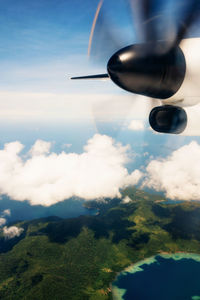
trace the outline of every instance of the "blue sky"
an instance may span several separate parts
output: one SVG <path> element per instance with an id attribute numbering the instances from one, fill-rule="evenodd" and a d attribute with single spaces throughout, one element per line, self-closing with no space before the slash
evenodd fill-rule
<path id="1" fill-rule="evenodd" d="M 5 43 L 1 49 L 1 59 L 19 60 L 31 62 L 29 60 L 47 59 L 50 57 L 60 58 L 69 54 L 80 53 L 80 48 L 87 46 L 87 39 L 89 36 L 89 31 L 91 24 L 91 14 L 95 6 L 95 0 L 93 7 L 91 2 L 85 1 L 84 2 L 78 1 L 25 1 L 19 0 L 21 1 L 1 1 L 1 28 L 2 36 Z"/>
<path id="2" fill-rule="evenodd" d="M 75 75 L 85 73 L 105 72 L 107 61 L 99 65 L 88 61 L 87 56 L 87 51 L 88 43 L 91 27 L 98 2 L 89 0 L 82 1 L 78 0 L 58 1 L 53 0 L 33 1 L 21 0 L 17 1 L 11 0 L 1 1 L 0 22 L 1 33 L 0 40 L 0 88 L 6 90 L 14 90 L 39 92 L 50 91 L 58 93 L 64 92 L 73 93 L 88 92 L 93 93 L 97 91 L 107 93 L 121 93 L 113 84 L 107 83 L 102 88 L 102 84 L 96 83 L 90 84 L 86 82 L 73 83 L 69 82 L 68 77 Z M 117 36 L 119 44 L 124 45 L 130 44 L 136 40 L 136 33 L 133 27 L 130 15 L 130 9 L 126 1 L 104 1 L 103 8 L 108 21 L 114 26 L 110 30 L 114 31 Z M 171 20 L 176 11 L 174 8 L 179 1 L 168 0 L 163 6 L 163 2 L 159 0 L 154 0 L 154 10 L 160 13 L 165 12 L 166 20 L 169 21 L 169 11 Z M 159 26 L 162 27 L 159 21 Z"/>
<path id="3" fill-rule="evenodd" d="M 1 42 L 0 53 L 1 75 L 1 87 L 11 89 L 14 87 L 19 90 L 33 90 L 38 92 L 40 90 L 60 90 L 60 86 L 59 81 L 62 81 L 63 92 L 67 86 L 67 75 L 71 73 L 73 67 L 77 72 L 78 66 L 74 63 L 82 61 L 82 67 L 86 62 L 87 44 L 93 15 L 92 12 L 95 8 L 90 1 L 55 1 L 23 1 L 1 1 L 0 23 L 1 27 Z M 52 83 L 50 85 L 45 79 L 48 77 Z"/>

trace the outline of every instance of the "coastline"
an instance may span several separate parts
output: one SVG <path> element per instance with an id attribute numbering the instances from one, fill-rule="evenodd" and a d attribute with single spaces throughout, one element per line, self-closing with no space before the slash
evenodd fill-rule
<path id="1" fill-rule="evenodd" d="M 159 256 L 165 259 L 171 259 L 171 258 L 175 260 L 188 259 L 192 259 L 198 262 L 200 262 L 200 254 L 188 252 L 186 252 L 178 251 L 174 253 L 166 252 L 160 252 L 148 258 L 146 258 L 130 265 L 120 272 L 118 272 L 114 280 L 110 285 L 110 286 L 112 292 L 113 300 L 123 300 L 123 298 L 122 298 L 126 292 L 126 289 L 120 289 L 115 285 L 114 284 L 117 280 L 118 277 L 122 275 L 126 275 L 126 273 L 129 273 L 134 274 L 134 273 L 143 271 L 144 270 L 140 267 L 144 265 L 149 265 L 156 262 L 156 257 Z"/>

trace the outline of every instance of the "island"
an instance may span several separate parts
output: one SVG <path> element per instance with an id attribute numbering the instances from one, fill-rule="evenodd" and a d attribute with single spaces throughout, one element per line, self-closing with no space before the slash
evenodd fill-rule
<path id="1" fill-rule="evenodd" d="M 130 187 L 122 191 L 122 199 L 100 199 L 96 201 L 85 202 L 85 206 L 89 209 L 96 209 L 98 213 L 94 215 L 86 215 L 68 219 L 59 218 L 54 216 L 35 220 L 16 222 L 14 225 L 23 229 L 22 235 L 6 240 L 1 231 L 0 235 L 0 299 L 17 299 L 42 300 L 46 299 L 103 300 L 112 299 L 111 283 L 115 280 L 117 274 L 129 266 L 150 257 L 160 254 L 170 254 L 179 252 L 200 254 L 200 204 L 196 202 L 167 203 L 166 199 L 159 195 L 155 195 Z M 129 197 L 129 201 L 122 201 L 125 197 Z"/>

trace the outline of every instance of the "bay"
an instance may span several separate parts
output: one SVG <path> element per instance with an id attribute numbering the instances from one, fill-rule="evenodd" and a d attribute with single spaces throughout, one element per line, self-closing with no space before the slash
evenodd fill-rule
<path id="1" fill-rule="evenodd" d="M 176 254 L 166 254 L 158 255 L 137 263 L 129 267 L 120 273 L 112 285 L 113 299 L 116 300 L 170 300 L 200 300 L 200 255 L 187 253 L 178 253 Z"/>

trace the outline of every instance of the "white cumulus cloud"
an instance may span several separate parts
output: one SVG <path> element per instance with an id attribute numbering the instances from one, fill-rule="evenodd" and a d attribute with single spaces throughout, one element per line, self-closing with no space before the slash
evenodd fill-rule
<path id="1" fill-rule="evenodd" d="M 52 143 L 41 140 L 37 140 L 33 146 L 30 150 L 30 154 L 33 156 L 41 155 L 44 154 L 48 154 L 50 150 L 51 144 Z"/>
<path id="2" fill-rule="evenodd" d="M 27 200 L 33 205 L 42 204 L 40 205 L 48 206 L 64 200 L 73 196 L 81 197 L 87 200 L 96 199 L 104 197 L 113 197 L 120 196 L 120 189 L 128 185 L 133 185 L 137 184 L 142 176 L 140 171 L 136 170 L 129 174 L 125 164 L 128 162 L 128 146 L 123 146 L 120 144 L 116 144 L 112 138 L 105 135 L 96 134 L 88 141 L 81 154 L 62 152 L 58 154 L 50 152 L 50 143 L 40 140 L 35 143 L 29 152 L 32 156 L 28 156 L 25 160 L 21 158 L 20 153 L 24 146 L 18 141 L 10 143 L 4 145 L 4 149 L 0 150 L 0 194 L 7 194 L 11 199 L 23 201 Z"/>
<path id="3" fill-rule="evenodd" d="M 11 227 L 4 226 L 3 229 L 3 234 L 6 239 L 10 239 L 15 237 L 19 237 L 22 233 L 24 230 L 23 228 L 19 228 L 15 226 L 11 226 Z"/>
<path id="4" fill-rule="evenodd" d="M 10 209 L 6 209 L 2 211 L 4 212 L 1 213 L 0 222 L 0 227 L 6 224 L 7 221 L 5 217 L 7 217 L 11 215 L 11 210 Z"/>
<path id="5" fill-rule="evenodd" d="M 172 199 L 189 200 L 200 200 L 200 145 L 194 141 L 184 146 L 173 152 L 170 156 L 165 159 L 157 160 L 152 160 L 149 164 L 146 169 L 147 175 L 146 179 L 143 185 L 154 189 L 157 191 L 164 191 L 167 197 Z"/>
<path id="6" fill-rule="evenodd" d="M 123 198 L 123 200 L 121 201 L 123 204 L 127 204 L 133 201 L 131 199 L 129 196 L 125 196 L 127 197 Z"/>
<path id="7" fill-rule="evenodd" d="M 11 210 L 10 209 L 6 209 L 2 212 L 2 216 L 11 216 Z"/>
<path id="8" fill-rule="evenodd" d="M 1 217 L 0 218 L 0 227 L 4 225 L 5 225 L 6 221 L 6 219 Z"/>
<path id="9" fill-rule="evenodd" d="M 132 120 L 129 125 L 128 128 L 129 129 L 134 131 L 138 131 L 143 130 L 145 129 L 144 122 L 145 121 L 139 120 Z"/>

